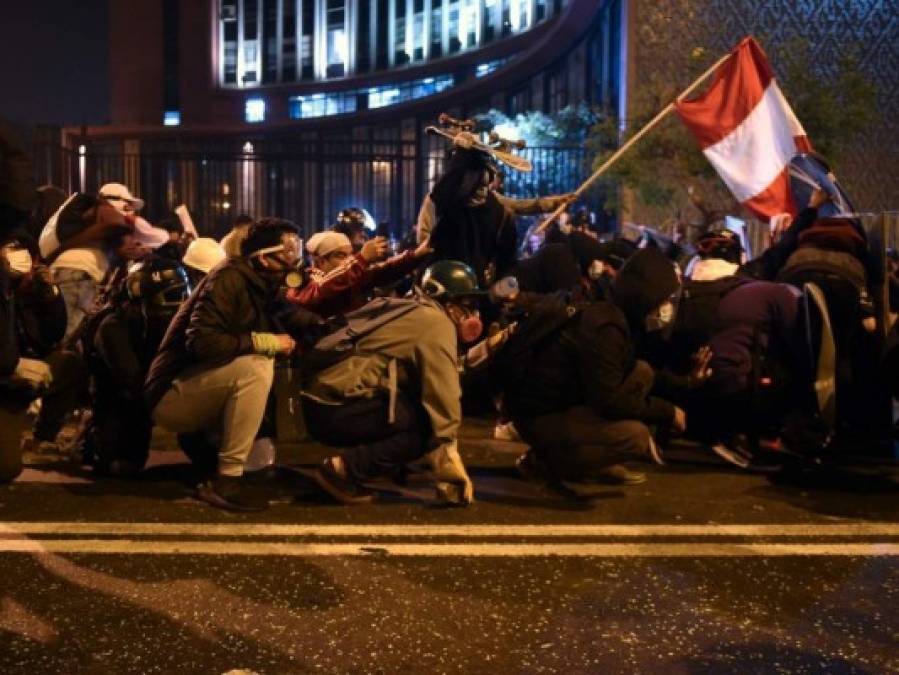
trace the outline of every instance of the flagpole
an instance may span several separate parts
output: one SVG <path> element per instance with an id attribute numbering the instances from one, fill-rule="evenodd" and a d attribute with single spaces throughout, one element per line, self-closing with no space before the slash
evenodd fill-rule
<path id="1" fill-rule="evenodd" d="M 580 185 L 574 193 L 574 199 L 579 198 L 584 191 L 604 173 L 626 152 L 639 140 L 655 127 L 663 119 L 674 110 L 675 105 L 687 97 L 706 79 L 733 55 L 733 50 L 720 58 L 696 79 L 641 129 L 616 150 L 597 170 Z M 535 234 L 541 234 L 567 209 L 568 201 L 555 209 L 536 229 Z"/>

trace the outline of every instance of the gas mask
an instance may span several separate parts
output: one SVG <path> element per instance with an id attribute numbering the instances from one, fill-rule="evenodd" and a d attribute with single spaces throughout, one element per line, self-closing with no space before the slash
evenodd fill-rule
<path id="1" fill-rule="evenodd" d="M 454 305 L 446 308 L 456 327 L 459 340 L 462 344 L 470 344 L 478 340 L 483 332 L 484 328 L 482 321 L 477 310 L 472 308 L 468 308 L 458 305 Z"/>
<path id="2" fill-rule="evenodd" d="M 673 324 L 676 313 L 675 303 L 669 299 L 664 302 L 647 316 L 645 322 L 645 327 L 648 332 L 655 332 L 663 330 Z"/>
<path id="3" fill-rule="evenodd" d="M 302 259 L 302 242 L 298 237 L 292 236 L 283 239 L 281 244 L 256 251 L 253 255 L 262 267 L 261 271 L 268 276 L 275 279 L 279 285 L 289 288 L 296 288 L 302 285 L 303 278 L 301 269 Z M 279 264 L 281 269 L 275 269 L 270 266 L 262 266 L 262 258 L 269 255 L 269 260 L 276 260 Z"/>
<path id="4" fill-rule="evenodd" d="M 27 274 L 31 271 L 33 263 L 32 257 L 27 249 L 13 248 L 6 248 L 6 257 L 10 266 L 11 275 L 15 277 L 19 276 L 23 276 Z"/>
<path id="5" fill-rule="evenodd" d="M 483 331 L 483 324 L 478 314 L 474 313 L 467 316 L 457 323 L 457 329 L 460 341 L 464 344 L 470 344 L 478 340 Z"/>

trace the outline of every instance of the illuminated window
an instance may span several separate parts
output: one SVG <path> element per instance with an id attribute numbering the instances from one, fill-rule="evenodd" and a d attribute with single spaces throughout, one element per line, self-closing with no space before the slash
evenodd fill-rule
<path id="1" fill-rule="evenodd" d="M 180 125 L 181 121 L 180 111 L 164 111 L 164 117 L 163 122 L 164 126 L 176 126 Z"/>
<path id="2" fill-rule="evenodd" d="M 217 61 L 219 85 L 226 87 L 248 88 L 317 79 L 324 80 L 423 62 L 470 50 L 528 30 L 555 16 L 571 0 L 367 0 L 216 0 L 218 10 Z"/>
<path id="3" fill-rule="evenodd" d="M 503 58 L 480 64 L 476 67 L 475 74 L 478 78 L 485 76 L 495 71 L 508 62 L 513 57 Z"/>
<path id="4" fill-rule="evenodd" d="M 302 96 L 296 96 L 288 98 L 288 114 L 291 119 L 301 119 L 355 112 L 357 108 L 357 93 L 353 91 L 334 94 L 317 94 Z"/>
<path id="5" fill-rule="evenodd" d="M 454 78 L 450 74 L 409 81 L 399 84 L 326 94 L 322 93 L 289 97 L 288 102 L 289 117 L 293 119 L 303 119 L 356 112 L 359 107 L 373 109 L 385 107 L 439 93 L 453 86 Z"/>
<path id="6" fill-rule="evenodd" d="M 264 99 L 260 98 L 247 98 L 245 105 L 245 120 L 249 123 L 254 123 L 263 122 L 265 118 L 266 106 Z"/>

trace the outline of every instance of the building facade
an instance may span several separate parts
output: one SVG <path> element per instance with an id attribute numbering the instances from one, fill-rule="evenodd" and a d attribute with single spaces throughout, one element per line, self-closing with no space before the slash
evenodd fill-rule
<path id="1" fill-rule="evenodd" d="M 149 215 L 157 218 L 177 203 L 188 203 L 204 230 L 220 234 L 237 213 L 286 215 L 310 231 L 327 225 L 339 209 L 352 205 L 367 206 L 377 218 L 405 228 L 414 222 L 420 201 L 442 169 L 446 142 L 425 133 L 441 111 L 463 118 L 495 109 L 512 116 L 532 110 L 552 114 L 581 101 L 629 120 L 628 104 L 649 80 L 689 83 L 688 55 L 698 47 L 713 55 L 728 51 L 747 33 L 761 37 L 772 53 L 803 41 L 810 45 L 826 79 L 829 66 L 849 44 L 860 53 L 859 67 L 878 87 L 879 120 L 859 138 L 838 172 L 861 210 L 892 208 L 899 204 L 899 184 L 896 177 L 899 92 L 894 65 L 899 62 L 899 17 L 892 2 L 863 0 L 852 3 L 773 0 L 751 3 L 734 0 L 133 0 L 111 3 L 111 90 L 110 125 L 65 130 L 66 161 L 43 176 L 74 188 L 93 189 L 107 180 L 122 180 L 147 199 Z M 526 149 L 541 171 L 507 177 L 509 192 L 523 196 L 574 188 L 591 170 L 583 148 Z M 664 214 L 634 212 L 642 222 L 660 222 Z"/>
<path id="2" fill-rule="evenodd" d="M 158 217 L 177 203 L 186 202 L 206 230 L 220 234 L 238 212 L 286 214 L 310 231 L 327 225 L 340 208 L 363 204 L 379 219 L 405 228 L 414 223 L 420 201 L 441 171 L 447 143 L 424 132 L 442 111 L 463 118 L 495 109 L 511 115 L 537 109 L 551 114 L 577 102 L 615 108 L 621 99 L 621 0 L 136 0 L 111 4 L 111 125 L 66 130 L 65 144 L 71 151 L 69 182 L 89 190 L 116 175 L 147 199 L 150 216 Z M 590 168 L 582 148 L 532 149 L 526 151 L 553 175 L 508 176 L 509 190 L 524 195 L 575 186 Z"/>

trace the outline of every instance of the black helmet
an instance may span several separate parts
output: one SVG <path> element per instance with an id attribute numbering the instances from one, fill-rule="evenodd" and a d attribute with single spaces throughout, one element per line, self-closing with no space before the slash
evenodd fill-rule
<path id="1" fill-rule="evenodd" d="M 730 230 L 709 231 L 702 235 L 696 240 L 695 245 L 699 256 L 704 259 L 709 258 L 723 259 L 734 264 L 740 264 L 742 260 L 742 247 L 739 236 Z"/>
<path id="2" fill-rule="evenodd" d="M 443 300 L 484 295 L 485 291 L 479 290 L 477 277 L 472 268 L 463 262 L 451 260 L 444 260 L 433 263 L 425 270 L 422 279 L 421 287 L 426 294 L 434 299 Z"/>
<path id="3" fill-rule="evenodd" d="M 189 278 L 184 268 L 176 261 L 159 257 L 155 257 L 147 260 L 127 277 L 126 287 L 129 298 L 136 301 L 142 301 L 163 308 L 177 308 L 187 297 L 191 291 Z"/>
<path id="4" fill-rule="evenodd" d="M 365 209 L 357 207 L 350 207 L 340 211 L 337 215 L 336 222 L 332 229 L 342 232 L 348 235 L 353 232 L 372 230 L 376 229 L 376 224 L 372 216 Z"/>

